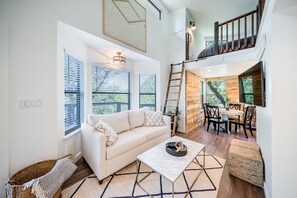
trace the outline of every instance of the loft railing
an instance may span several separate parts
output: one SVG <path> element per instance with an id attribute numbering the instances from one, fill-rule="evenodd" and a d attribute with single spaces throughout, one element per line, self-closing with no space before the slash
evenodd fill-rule
<path id="1" fill-rule="evenodd" d="M 256 37 L 258 32 L 264 8 L 265 0 L 259 0 L 259 5 L 258 3 L 257 9 L 254 10 L 234 18 L 221 23 L 215 21 L 214 28 L 214 55 L 219 54 L 235 51 L 242 49 L 250 48 L 255 46 L 256 41 Z"/>

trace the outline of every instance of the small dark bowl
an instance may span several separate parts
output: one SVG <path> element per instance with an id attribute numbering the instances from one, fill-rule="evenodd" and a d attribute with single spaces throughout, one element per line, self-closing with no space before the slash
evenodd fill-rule
<path id="1" fill-rule="evenodd" d="M 170 154 L 171 155 L 178 157 L 181 157 L 186 155 L 187 153 L 187 147 L 184 145 L 186 149 L 185 151 L 177 152 L 176 153 L 176 148 L 175 146 L 176 142 L 169 142 L 165 145 L 166 151 L 166 152 Z"/>

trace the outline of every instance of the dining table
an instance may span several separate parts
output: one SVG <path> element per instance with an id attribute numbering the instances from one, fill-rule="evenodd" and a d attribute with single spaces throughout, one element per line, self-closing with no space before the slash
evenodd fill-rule
<path id="1" fill-rule="evenodd" d="M 240 116 L 244 115 L 244 111 L 240 110 L 230 109 L 221 108 L 219 109 L 220 115 L 221 116 L 223 120 L 227 120 L 228 121 L 228 125 L 226 126 L 229 126 L 229 122 L 228 120 L 229 116 Z M 229 128 L 227 130 L 229 134 L 231 132 Z"/>

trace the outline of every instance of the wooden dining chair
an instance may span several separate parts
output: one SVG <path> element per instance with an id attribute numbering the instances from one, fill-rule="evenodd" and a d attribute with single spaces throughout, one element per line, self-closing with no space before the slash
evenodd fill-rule
<path id="1" fill-rule="evenodd" d="M 241 104 L 239 103 L 229 103 L 229 109 L 241 110 Z"/>
<path id="2" fill-rule="evenodd" d="M 239 103 L 230 103 L 229 105 L 229 109 L 240 110 L 241 110 L 241 104 Z M 228 120 L 240 120 L 240 115 L 236 116 L 230 116 L 229 115 Z"/>
<path id="3" fill-rule="evenodd" d="M 208 105 L 210 105 L 210 103 L 203 103 L 204 119 L 203 127 L 204 125 L 205 127 L 206 120 L 208 120 L 207 106 Z"/>
<path id="4" fill-rule="evenodd" d="M 220 125 L 223 124 L 225 124 L 225 130 L 227 133 L 227 126 L 228 128 L 227 121 L 228 120 L 224 120 L 220 117 L 219 108 L 220 107 L 216 106 L 206 105 L 207 109 L 208 117 L 208 121 L 207 132 L 209 129 L 209 127 L 212 122 L 216 131 L 217 129 L 217 134 L 219 134 Z"/>
<path id="5" fill-rule="evenodd" d="M 237 127 L 239 126 L 243 126 L 244 131 L 246 138 L 248 138 L 246 130 L 247 128 L 247 124 L 250 130 L 251 135 L 253 136 L 252 128 L 251 123 L 252 125 L 252 120 L 254 112 L 255 106 L 248 106 L 246 109 L 246 110 L 243 121 L 237 120 L 229 120 L 229 130 L 231 131 L 232 124 L 236 125 L 235 126 L 235 132 L 237 131 Z"/>

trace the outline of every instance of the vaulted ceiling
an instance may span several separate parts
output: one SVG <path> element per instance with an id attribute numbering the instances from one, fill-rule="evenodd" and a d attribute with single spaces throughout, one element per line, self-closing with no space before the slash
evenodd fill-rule
<path id="1" fill-rule="evenodd" d="M 223 22 L 230 19 L 255 9 L 259 0 L 160 0 L 166 7 L 170 11 L 174 11 L 183 8 L 187 8 L 191 15 L 195 20 L 197 26 L 204 36 L 213 36 L 213 31 L 214 22 L 218 21 Z"/>

